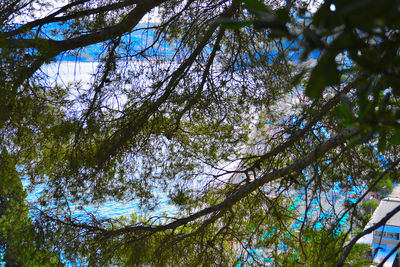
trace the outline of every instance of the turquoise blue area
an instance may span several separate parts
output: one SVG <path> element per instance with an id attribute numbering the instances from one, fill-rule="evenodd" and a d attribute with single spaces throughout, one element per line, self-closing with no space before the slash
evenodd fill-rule
<path id="1" fill-rule="evenodd" d="M 272 259 L 267 257 L 263 257 L 263 255 L 261 255 L 265 253 L 265 250 L 248 250 L 248 254 L 244 260 L 246 263 L 241 262 L 243 261 L 239 261 L 236 265 L 236 267 L 242 267 L 253 266 L 250 264 L 252 264 L 257 261 L 257 262 L 261 261 L 265 263 L 272 263 Z M 241 254 L 239 255 L 239 259 L 240 259 L 245 256 Z"/>
<path id="2" fill-rule="evenodd" d="M 323 193 L 319 192 L 319 197 L 308 197 L 309 208 L 306 216 L 305 212 L 300 210 L 304 204 L 306 200 L 304 189 L 293 192 L 293 196 L 287 195 L 288 198 L 293 199 L 293 202 L 286 208 L 291 212 L 298 212 L 299 216 L 292 224 L 289 228 L 290 231 L 294 231 L 299 230 L 304 222 L 305 218 L 312 223 L 312 227 L 316 230 L 331 229 L 332 224 L 337 224 L 333 231 L 333 235 L 337 236 L 349 229 L 348 221 L 349 217 L 349 213 L 339 213 L 331 207 L 321 210 L 320 203 L 328 201 L 335 203 L 336 209 L 338 205 L 343 205 L 345 201 L 349 201 L 351 203 L 355 203 L 360 195 L 366 187 L 362 186 L 354 187 L 347 191 L 342 189 L 339 182 L 332 183 L 332 189 L 327 193 Z M 255 260 L 267 264 L 272 263 L 272 259 L 266 256 L 266 250 L 261 248 L 255 248 L 248 250 L 249 255 L 245 258 L 241 254 L 241 261 L 236 265 L 237 267 L 252 266 Z M 277 233 L 275 229 L 271 229 L 263 234 L 259 239 L 264 240 L 272 237 Z M 282 243 L 277 246 L 280 251 L 284 251 L 290 248 L 286 244 Z M 281 235 L 285 240 L 289 240 L 292 238 L 290 232 L 285 233 L 281 233 Z M 293 257 L 296 257 L 296 251 L 293 252 Z"/>

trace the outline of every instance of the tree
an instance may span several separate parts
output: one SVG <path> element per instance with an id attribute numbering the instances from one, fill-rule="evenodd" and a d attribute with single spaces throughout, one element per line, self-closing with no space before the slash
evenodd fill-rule
<path id="1" fill-rule="evenodd" d="M 385 177 L 379 181 L 377 185 L 372 189 L 383 197 L 388 195 L 392 192 L 393 188 L 393 183 L 390 177 L 385 176 L 387 177 Z"/>
<path id="2" fill-rule="evenodd" d="M 316 13 L 309 13 L 310 2 L 289 0 L 284 6 L 278 1 L 220 1 L 128 0 L 112 1 L 72 0 L 57 8 L 52 8 L 53 0 L 2 0 L 0 40 L 1 65 L 0 115 L 1 143 L 21 167 L 20 177 L 26 177 L 32 186 L 44 185 L 43 193 L 32 206 L 37 229 L 41 229 L 50 245 L 72 262 L 87 262 L 91 265 L 126 265 L 143 264 L 168 265 L 229 264 L 254 258 L 248 250 L 264 247 L 263 257 L 279 263 L 285 238 L 282 233 L 294 233 L 287 226 L 298 219 L 289 194 L 304 191 L 305 215 L 299 232 L 306 234 L 310 225 L 316 225 L 316 217 L 307 215 L 315 199 L 322 199 L 337 182 L 344 191 L 363 185 L 373 188 L 386 173 L 395 178 L 398 171 L 397 52 L 398 10 L 396 1 L 386 1 L 383 5 L 368 0 L 357 5 L 341 1 L 329 1 L 316 7 Z M 177 214 L 114 219 L 97 217 L 92 214 L 75 216 L 70 204 L 86 205 L 102 203 L 109 200 L 137 200 L 143 208 L 151 211 L 158 207 L 156 192 L 162 192 L 178 210 Z M 48 68 L 71 56 L 82 57 L 90 47 L 99 63 L 90 85 L 57 83 L 57 78 L 49 76 Z M 338 228 L 344 216 L 349 216 L 349 228 L 339 245 L 334 237 L 330 259 L 338 259 L 345 239 L 353 229 L 353 220 L 357 212 L 357 203 L 345 203 L 346 210 L 321 221 L 328 234 Z M 309 54 L 314 51 L 320 53 L 315 66 L 306 64 Z M 297 254 L 303 240 L 301 235 L 292 235 L 296 242 Z M 246 258 L 240 257 L 238 251 L 248 251 Z M 157 13 L 157 21 L 146 21 Z M 379 153 L 373 148 L 378 141 Z M 148 38 L 136 39 L 135 34 Z"/>
<path id="3" fill-rule="evenodd" d="M 22 184 L 14 165 L 14 161 L 5 148 L 2 149 L 0 157 L 0 178 L 1 176 L 0 190 L 0 248 L 4 256 L 4 260 L 5 266 L 28 266 L 38 264 L 42 266 L 53 266 L 57 264 L 61 265 L 57 251 L 52 251 L 41 235 L 36 229 L 28 215 L 28 209 L 25 202 L 26 193 L 23 189 Z"/>
<path id="4" fill-rule="evenodd" d="M 364 211 L 365 214 L 369 221 L 370 217 L 371 219 L 372 214 L 377 207 L 378 207 L 379 203 L 376 201 L 368 201 L 364 203 L 361 206 Z"/>

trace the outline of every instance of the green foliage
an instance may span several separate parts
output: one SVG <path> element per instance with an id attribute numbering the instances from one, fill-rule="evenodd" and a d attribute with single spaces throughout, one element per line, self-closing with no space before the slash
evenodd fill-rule
<path id="1" fill-rule="evenodd" d="M 302 264 L 308 266 L 334 266 L 341 256 L 344 236 L 343 234 L 334 236 L 329 229 L 317 230 L 310 228 L 302 230 L 301 235 L 296 234 L 291 239 L 293 240 L 289 243 L 289 247 L 286 251 L 279 255 L 276 261 L 287 266 L 294 266 Z M 347 259 L 344 266 L 364 266 L 373 262 L 367 258 L 368 252 L 372 249 L 367 245 L 356 245 Z"/>
<path id="2" fill-rule="evenodd" d="M 311 14 L 305 1 L 239 1 L 139 1 L 133 5 L 131 1 L 71 1 L 62 8 L 53 8 L 51 1 L 14 1 L 1 1 L 0 11 L 0 141 L 2 148 L 0 178 L 0 235 L 2 248 L 21 265 L 42 266 L 60 264 L 60 252 L 71 263 L 98 266 L 116 265 L 193 266 L 204 265 L 265 264 L 262 258 L 252 257 L 252 251 L 262 251 L 268 259 L 285 266 L 300 264 L 312 266 L 333 265 L 339 258 L 347 237 L 336 234 L 337 218 L 318 232 L 313 227 L 313 218 L 304 218 L 304 224 L 298 232 L 289 227 L 302 215 L 294 207 L 294 194 L 303 193 L 302 208 L 307 210 L 316 199 L 320 206 L 328 205 L 322 199 L 331 193 L 333 184 L 338 183 L 344 192 L 366 184 L 390 168 L 390 177 L 397 177 L 396 157 L 400 152 L 399 102 L 400 86 L 399 58 L 398 54 L 400 14 L 397 1 L 327 1 L 315 7 L 316 11 Z M 46 69 L 56 66 L 62 55 L 78 55 L 94 44 L 100 48 L 93 57 L 99 61 L 90 81 L 62 83 L 60 76 Z M 118 218 L 105 218 L 84 210 L 107 202 L 124 200 L 137 202 L 142 215 Z M 27 203 L 20 176 L 29 181 L 30 188 L 43 187 L 37 202 Z M 365 247 L 357 246 L 347 260 L 349 265 L 364 264 Z M 373 189 L 385 196 L 393 188 L 388 174 Z M 161 194 L 176 211 L 172 214 L 158 214 Z M 360 213 L 355 205 L 345 203 L 349 215 Z M 152 18 L 154 9 L 160 22 L 145 22 L 139 18 Z M 47 6 L 50 16 L 38 18 L 44 11 Z M 308 61 L 312 53 L 319 54 L 318 59 Z M 362 209 L 372 209 L 374 204 L 364 204 Z M 382 167 L 381 156 L 390 162 Z M 14 23 L 24 17 L 30 22 Z"/>
<path id="3" fill-rule="evenodd" d="M 307 96 L 314 99 L 320 97 L 322 93 L 327 86 L 331 86 L 339 84 L 340 80 L 340 72 L 338 71 L 337 64 L 335 60 L 335 55 L 329 54 L 331 53 L 326 53 L 319 58 L 317 65 L 313 69 L 310 76 L 305 92 Z"/>
<path id="4" fill-rule="evenodd" d="M 311 52 L 316 51 L 321 54 L 312 70 L 305 87 L 305 94 L 312 99 L 319 99 L 328 92 L 329 88 L 343 83 L 340 77 L 344 73 L 343 78 L 358 77 L 356 94 L 352 96 L 356 109 L 352 112 L 342 105 L 337 108 L 337 114 L 343 118 L 343 124 L 347 126 L 358 126 L 365 135 L 370 131 L 378 133 L 380 138 L 378 148 L 380 152 L 385 151 L 389 144 L 398 145 L 399 114 L 396 108 L 400 82 L 396 77 L 400 77 L 397 68 L 400 59 L 398 53 L 397 44 L 399 40 L 397 34 L 391 34 L 398 30 L 399 20 L 400 15 L 397 1 L 386 1 L 381 6 L 373 1 L 365 1 L 354 3 L 338 0 L 322 3 L 314 14 L 305 15 L 308 27 L 296 26 L 296 17 L 291 18 L 292 27 L 290 33 L 283 34 L 286 38 L 293 39 L 296 35 L 303 53 L 301 57 L 303 60 L 307 59 Z M 244 5 L 251 11 L 255 9 L 261 12 L 261 2 L 251 0 L 251 4 Z M 271 27 L 268 23 L 263 23 L 262 19 L 256 19 L 255 26 Z M 300 17 L 303 12 L 300 7 Z M 286 19 L 281 23 L 288 23 Z"/>
<path id="5" fill-rule="evenodd" d="M 377 183 L 375 187 L 372 188 L 372 190 L 378 193 L 383 196 L 387 196 L 393 189 L 393 182 L 389 176 L 385 176 Z"/>
<path id="6" fill-rule="evenodd" d="M 15 169 L 15 162 L 4 147 L 0 156 L 0 240 L 1 251 L 4 251 L 4 259 L 6 266 L 53 266 L 57 264 L 57 266 L 63 266 L 57 254 L 53 253 L 46 243 L 45 237 L 40 236 L 39 229 L 36 228 L 32 221 L 28 216 L 28 209 L 25 202 L 26 192 L 23 190 L 21 181 Z"/>
<path id="7" fill-rule="evenodd" d="M 362 203 L 361 208 L 367 212 L 367 214 L 371 215 L 374 211 L 379 205 L 380 204 L 376 201 L 369 201 Z"/>

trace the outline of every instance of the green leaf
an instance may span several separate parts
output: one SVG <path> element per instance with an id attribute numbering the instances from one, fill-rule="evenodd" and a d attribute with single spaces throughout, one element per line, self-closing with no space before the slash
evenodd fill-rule
<path id="1" fill-rule="evenodd" d="M 386 133 L 385 135 L 384 133 L 380 135 L 380 138 L 378 144 L 378 151 L 381 152 L 385 151 L 387 147 L 387 142 Z"/>
<path id="2" fill-rule="evenodd" d="M 332 49 L 336 51 L 340 51 L 340 52 L 351 46 L 355 46 L 353 37 L 350 31 L 344 31 L 329 45 L 330 49 Z"/>
<path id="3" fill-rule="evenodd" d="M 289 32 L 284 22 L 276 18 L 272 15 L 266 13 L 262 13 L 254 22 L 254 27 L 257 29 L 264 29 L 268 28 L 272 31 L 273 31 L 275 35 L 285 36 L 289 37 Z"/>
<path id="4" fill-rule="evenodd" d="M 279 19 L 284 22 L 289 22 L 290 20 L 289 12 L 288 9 L 284 8 L 280 8 L 280 9 L 275 10 L 275 16 Z"/>
<path id="5" fill-rule="evenodd" d="M 343 105 L 348 108 L 348 111 L 349 109 L 352 113 L 353 109 L 353 106 L 351 100 L 348 96 L 344 95 L 341 95 L 340 97 L 342 105 Z"/>
<path id="6" fill-rule="evenodd" d="M 351 110 L 348 106 L 341 104 L 335 110 L 335 111 L 338 116 L 348 120 L 351 119 L 353 119 L 353 114 Z"/>
<path id="7" fill-rule="evenodd" d="M 256 0 L 242 0 L 242 4 L 243 3 L 245 8 L 249 10 L 260 11 L 269 12 L 268 8 L 261 2 Z"/>
<path id="8" fill-rule="evenodd" d="M 232 30 L 236 30 L 241 28 L 253 25 L 253 21 L 239 21 L 228 18 L 226 19 L 220 19 L 219 21 L 224 28 Z"/>
<path id="9" fill-rule="evenodd" d="M 337 68 L 337 64 L 335 60 L 335 54 L 327 53 L 321 57 L 316 66 L 312 71 L 311 75 L 306 88 L 306 95 L 313 99 L 320 97 L 325 87 L 328 86 L 338 84 L 340 81 L 340 72 Z"/>
<path id="10" fill-rule="evenodd" d="M 389 140 L 389 143 L 393 145 L 400 145 L 400 132 L 396 132 Z"/>

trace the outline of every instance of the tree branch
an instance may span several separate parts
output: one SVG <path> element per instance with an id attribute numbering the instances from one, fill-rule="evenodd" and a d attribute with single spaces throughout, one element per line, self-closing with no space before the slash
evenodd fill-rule
<path id="1" fill-rule="evenodd" d="M 370 227 L 361 233 L 360 233 L 350 241 L 351 242 L 347 245 L 345 250 L 341 258 L 337 264 L 336 267 L 344 266 L 343 265 L 350 252 L 352 248 L 360 238 L 372 232 L 380 227 L 380 226 L 385 225 L 388 220 L 393 217 L 396 213 L 400 211 L 400 205 L 394 209 L 390 212 L 376 224 Z"/>
<path id="2" fill-rule="evenodd" d="M 293 146 L 295 142 L 299 140 L 303 136 L 325 115 L 334 107 L 338 104 L 340 100 L 340 96 L 347 93 L 357 85 L 360 79 L 355 79 L 354 81 L 345 86 L 341 92 L 337 94 L 325 104 L 315 116 L 313 116 L 313 119 L 308 122 L 306 126 L 302 129 L 294 133 L 290 137 L 287 141 L 276 147 L 267 153 L 260 156 L 260 158 L 253 162 L 251 166 L 244 171 L 245 172 L 253 171 L 261 162 L 283 151 L 288 148 Z"/>
<path id="3" fill-rule="evenodd" d="M 358 133 L 358 128 L 352 127 L 344 129 L 334 137 L 324 143 L 320 144 L 310 153 L 302 158 L 298 159 L 288 166 L 271 172 L 266 174 L 250 183 L 246 184 L 241 187 L 234 193 L 218 204 L 204 209 L 185 218 L 179 219 L 165 225 L 157 226 L 129 226 L 116 230 L 111 230 L 107 232 L 108 237 L 119 235 L 127 232 L 142 231 L 158 232 L 176 228 L 183 225 L 214 212 L 223 212 L 258 188 L 267 183 L 289 174 L 303 169 L 330 150 L 341 144 Z"/>
<path id="4" fill-rule="evenodd" d="M 73 7 L 85 3 L 91 0 L 80 0 L 66 5 L 55 12 L 44 18 L 29 22 L 25 24 L 14 30 L 7 32 L 5 32 L 3 36 L 7 38 L 20 34 L 35 27 L 40 26 L 51 23 L 58 22 L 62 22 L 81 17 L 114 10 L 123 8 L 141 2 L 137 0 L 127 0 L 120 2 L 92 9 L 84 10 L 77 11 L 71 14 L 59 17 L 55 17 Z"/>

